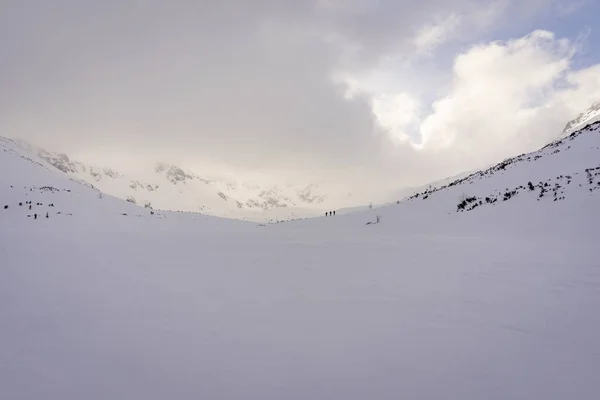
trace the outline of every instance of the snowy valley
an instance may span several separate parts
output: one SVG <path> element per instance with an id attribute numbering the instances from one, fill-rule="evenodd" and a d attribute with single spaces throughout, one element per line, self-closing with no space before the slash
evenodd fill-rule
<path id="1" fill-rule="evenodd" d="M 102 192 L 147 208 L 189 212 L 265 223 L 319 216 L 330 210 L 342 208 L 342 213 L 364 209 L 363 205 L 376 201 L 385 201 L 395 197 L 402 198 L 451 183 L 451 178 L 414 188 L 390 188 L 388 195 L 373 195 L 369 193 L 351 192 L 341 185 L 328 181 L 307 184 L 293 183 L 266 184 L 250 180 L 207 177 L 171 164 L 158 162 L 136 173 L 123 173 L 112 167 L 98 166 L 72 159 L 67 154 L 52 152 L 22 140 L 0 137 L 0 142 L 59 171 Z M 567 124 L 560 138 L 564 138 L 597 121 L 600 114 L 600 101 L 592 104 L 589 108 Z M 470 173 L 461 173 L 456 178 L 463 178 Z"/>
<path id="2" fill-rule="evenodd" d="M 337 215 L 268 224 L 220 218 L 197 212 L 179 212 L 145 208 L 141 200 L 153 190 L 144 183 L 137 204 L 98 191 L 109 172 L 94 184 L 83 178 L 80 167 L 68 174 L 56 170 L 56 162 L 37 155 L 15 141 L 0 139 L 0 297 L 0 391 L 6 399 L 367 399 L 597 399 L 600 394 L 600 344 L 600 260 L 596 246 L 600 214 L 600 122 L 592 122 L 535 152 L 510 158 L 490 168 L 418 191 L 392 204 Z M 198 178 L 166 166 L 158 172 L 172 181 L 174 190 L 186 185 L 206 185 Z M 318 203 L 318 195 L 311 192 L 304 197 Z"/>

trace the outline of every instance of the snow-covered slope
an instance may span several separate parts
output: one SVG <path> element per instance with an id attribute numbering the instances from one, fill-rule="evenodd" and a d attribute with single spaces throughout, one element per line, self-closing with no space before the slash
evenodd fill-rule
<path id="1" fill-rule="evenodd" d="M 461 212 L 470 211 L 480 207 L 491 207 L 520 197 L 525 201 L 563 201 L 572 196 L 595 196 L 600 190 L 600 120 L 549 144 L 538 151 L 507 159 L 487 169 L 479 171 L 440 186 L 433 186 L 408 198 L 408 202 L 425 201 L 445 204 L 441 209 Z M 433 210 L 439 207 L 430 206 Z"/>
<path id="2" fill-rule="evenodd" d="M 0 213 L 0 396 L 9 399 L 147 399 L 430 399 L 491 400 L 518 399 L 597 399 L 600 393 L 600 344 L 600 265 L 597 252 L 597 232 L 600 221 L 599 203 L 600 129 L 596 123 L 537 152 L 512 158 L 487 170 L 430 189 L 397 204 L 349 214 L 264 225 L 187 213 L 157 212 L 112 197 L 74 181 L 7 141 L 0 141 L 0 203 L 10 207 Z M 33 201 L 32 211 L 51 217 L 34 220 L 18 202 Z"/>
<path id="3" fill-rule="evenodd" d="M 600 101 L 597 101 L 588 108 L 585 112 L 581 113 L 578 117 L 573 120 L 569 121 L 566 125 L 563 131 L 563 136 L 567 136 L 572 133 L 582 128 L 586 125 L 600 120 Z"/>
<path id="4" fill-rule="evenodd" d="M 278 184 L 266 185 L 250 181 L 208 178 L 170 164 L 158 163 L 151 168 L 133 175 L 120 172 L 113 168 L 95 166 L 74 160 L 65 154 L 51 152 L 21 140 L 12 140 L 14 144 L 40 158 L 70 176 L 89 183 L 104 192 L 137 204 L 160 209 L 199 212 L 211 215 L 259 221 L 277 220 L 321 215 L 335 204 L 351 204 L 356 200 L 349 194 L 332 184 Z"/>
<path id="5" fill-rule="evenodd" d="M 213 229 L 226 228 L 232 224 L 239 224 L 243 226 L 253 226 L 254 224 L 204 215 L 197 213 L 171 212 L 146 208 L 104 193 L 87 182 L 60 172 L 45 160 L 24 149 L 15 141 L 0 137 L 0 178 L 0 221 L 4 229 L 31 229 L 45 226 L 52 230 L 58 226 L 72 228 L 81 226 L 104 230 L 136 229 L 144 225 L 131 225 L 131 218 L 143 220 L 162 220 L 164 226 L 176 225 L 178 229 L 186 229 L 197 221 L 203 221 L 202 226 L 209 226 Z"/>

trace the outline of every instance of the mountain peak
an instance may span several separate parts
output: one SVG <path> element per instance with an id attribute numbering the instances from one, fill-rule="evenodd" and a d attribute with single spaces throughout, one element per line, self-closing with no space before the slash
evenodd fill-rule
<path id="1" fill-rule="evenodd" d="M 563 131 L 563 136 L 566 136 L 575 131 L 590 123 L 592 123 L 600 119 L 600 100 L 594 103 L 584 112 L 580 114 L 574 119 L 568 122 L 565 127 Z"/>

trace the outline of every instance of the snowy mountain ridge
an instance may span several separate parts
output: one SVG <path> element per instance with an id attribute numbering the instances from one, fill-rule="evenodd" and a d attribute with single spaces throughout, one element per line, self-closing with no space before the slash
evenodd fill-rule
<path id="1" fill-rule="evenodd" d="M 479 207 L 489 207 L 521 197 L 543 201 L 563 201 L 572 195 L 597 196 L 600 192 L 600 121 L 596 121 L 566 136 L 551 142 L 539 150 L 509 158 L 493 166 L 440 185 L 433 185 L 406 198 L 398 204 L 420 201 L 430 201 L 439 197 L 443 198 L 449 210 L 453 204 L 457 212 L 471 211 Z"/>
<path id="2" fill-rule="evenodd" d="M 580 114 L 574 119 L 568 122 L 565 127 L 563 131 L 563 136 L 567 136 L 577 130 L 582 128 L 586 125 L 600 120 L 600 101 L 597 101 L 590 106 L 587 110 Z"/>
<path id="3" fill-rule="evenodd" d="M 194 212 L 230 218 L 245 219 L 260 222 L 270 222 L 318 216 L 330 209 L 329 203 L 348 204 L 337 209 L 342 214 L 367 210 L 368 200 L 363 202 L 349 194 L 342 198 L 327 194 L 332 189 L 317 184 L 301 185 L 262 185 L 245 181 L 238 182 L 230 180 L 210 179 L 171 164 L 156 163 L 145 177 L 150 179 L 136 179 L 112 168 L 95 167 L 75 160 L 64 154 L 50 152 L 20 140 L 1 138 L 4 143 L 9 143 L 48 167 L 57 169 L 72 179 L 114 196 L 148 208 Z M 414 188 L 406 188 L 396 192 L 398 203 L 420 199 L 426 200 L 445 189 L 470 186 L 464 194 L 454 194 L 469 201 L 459 209 L 464 211 L 506 200 L 523 191 L 538 192 L 543 197 L 550 191 L 553 199 L 562 200 L 566 186 L 571 185 L 573 174 L 587 174 L 586 169 L 598 167 L 588 161 L 600 159 L 600 154 L 583 154 L 577 157 L 560 158 L 565 154 L 572 154 L 571 144 L 585 142 L 589 139 L 578 140 L 582 137 L 596 137 L 598 122 L 592 122 L 600 111 L 600 101 L 567 125 L 571 127 L 583 126 L 549 144 L 538 151 L 510 158 L 486 169 L 464 173 Z M 495 187 L 500 176 L 519 165 L 544 163 L 552 158 L 549 168 L 557 172 L 556 176 L 544 176 L 548 172 L 540 171 L 525 182 L 505 182 L 503 187 Z M 470 188 L 476 181 L 489 182 L 483 185 L 488 192 L 474 191 Z M 518 174 L 527 175 L 530 168 L 523 167 L 523 172 L 518 168 Z M 581 165 L 586 159 L 589 165 Z M 587 187 L 592 183 L 581 183 Z"/>
<path id="4" fill-rule="evenodd" d="M 210 179 L 174 165 L 163 163 L 156 163 L 153 169 L 140 178 L 117 171 L 113 168 L 93 166 L 80 161 L 73 160 L 66 154 L 51 152 L 21 140 L 5 139 L 10 140 L 21 148 L 30 152 L 69 176 L 85 181 L 104 192 L 137 204 L 160 209 L 197 212 L 226 217 L 262 221 L 276 220 L 321 215 L 332 200 L 340 201 L 339 196 L 327 194 L 328 187 L 313 183 L 304 185 L 296 184 L 282 184 L 265 185 L 252 182 L 217 179 Z M 348 202 L 352 195 L 348 193 L 342 201 Z"/>
<path id="5" fill-rule="evenodd" d="M 371 213 L 398 207 L 403 210 L 422 209 L 432 216 L 448 213 L 473 211 L 480 208 L 499 207 L 507 202 L 519 199 L 544 203 L 569 201 L 572 196 L 597 196 L 600 192 L 600 120 L 586 126 L 533 152 L 512 157 L 486 169 L 464 174 L 429 184 L 390 205 L 370 207 L 362 206 L 338 210 L 338 215 Z M 124 176 L 110 169 L 99 170 L 71 160 L 66 156 L 39 151 L 36 156 L 20 142 L 0 137 L 3 154 L 13 154 L 48 173 L 54 173 L 58 180 L 62 175 L 65 182 L 70 182 L 68 193 L 79 192 L 81 186 L 92 190 L 88 197 L 102 197 L 103 189 L 98 183 L 105 181 L 127 184 L 130 191 L 144 194 L 156 192 L 161 186 L 127 180 Z M 163 185 L 173 190 L 199 184 L 209 186 L 203 178 L 170 165 L 156 165 L 157 174 L 161 174 L 168 183 Z M 142 196 L 126 198 L 136 213 L 146 214 L 153 209 L 161 209 L 154 204 L 138 201 Z M 26 180 L 24 187 L 34 191 L 56 186 L 43 180 L 37 184 Z M 265 198 L 260 198 L 274 207 L 278 192 L 272 189 Z M 310 215 L 289 215 L 272 219 L 276 221 L 303 219 Z M 231 200 L 225 193 L 220 192 L 219 202 Z M 4 170 L 15 171 L 22 167 L 12 164 Z M 93 183 L 89 183 L 89 176 L 94 177 Z M 230 183 L 230 191 L 237 187 Z M 12 180 L 7 174 L 7 183 Z M 150 210 L 145 210 L 136 206 L 142 206 Z M 78 177 L 83 175 L 87 180 Z M 69 174 L 62 173 L 70 170 Z"/>

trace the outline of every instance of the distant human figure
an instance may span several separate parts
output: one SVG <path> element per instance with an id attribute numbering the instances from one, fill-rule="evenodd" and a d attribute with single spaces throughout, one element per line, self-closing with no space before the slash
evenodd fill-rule
<path id="1" fill-rule="evenodd" d="M 327 218 L 329 213 L 327 211 L 325 214 Z"/>
<path id="2" fill-rule="evenodd" d="M 46 218 L 49 218 L 49 214 L 48 211 L 46 214 Z"/>
<path id="3" fill-rule="evenodd" d="M 34 214 L 34 219 L 37 219 L 37 213 Z"/>
<path id="4" fill-rule="evenodd" d="M 336 213 L 334 209 L 333 213 L 334 217 Z"/>
<path id="5" fill-rule="evenodd" d="M 29 206 L 29 210 L 31 210 L 32 206 L 30 204 Z"/>

